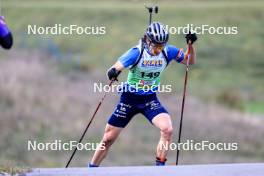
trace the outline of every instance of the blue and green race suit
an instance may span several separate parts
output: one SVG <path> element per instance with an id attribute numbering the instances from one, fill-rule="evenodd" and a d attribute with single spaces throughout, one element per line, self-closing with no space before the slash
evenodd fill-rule
<path id="1" fill-rule="evenodd" d="M 142 95 L 147 94 L 151 94 L 155 92 L 158 88 L 160 81 L 161 74 L 169 63 L 174 60 L 180 63 L 184 58 L 184 54 L 182 50 L 179 49 L 172 45 L 167 44 L 164 49 L 167 59 L 162 52 L 156 56 L 151 55 L 147 48 L 147 46 L 141 47 L 141 40 L 138 45 L 130 49 L 125 53 L 118 59 L 123 65 L 124 67 L 129 69 L 127 80 L 125 86 L 130 88 L 126 90 L 132 90 L 133 93 Z M 140 54 L 142 49 L 144 50 L 141 57 L 140 59 Z"/>
<path id="2" fill-rule="evenodd" d="M 130 49 L 118 59 L 125 67 L 130 69 L 128 75 L 127 82 L 123 88 L 130 91 L 123 91 L 120 97 L 120 100 L 116 107 L 114 111 L 108 120 L 108 124 L 117 127 L 124 128 L 136 114 L 140 113 L 144 115 L 151 123 L 154 117 L 161 113 L 169 113 L 162 105 L 158 99 L 156 94 L 156 90 L 160 83 L 160 77 L 162 72 L 170 62 L 173 59 L 180 63 L 184 58 L 183 52 L 174 46 L 170 45 L 166 45 L 164 49 L 164 54 L 162 53 L 156 56 L 152 56 L 147 49 L 147 47 L 142 46 L 140 42 L 138 45 Z M 145 89 L 152 85 L 152 89 Z M 141 47 L 144 50 L 141 53 Z M 167 57 L 163 56 L 166 54 Z"/>

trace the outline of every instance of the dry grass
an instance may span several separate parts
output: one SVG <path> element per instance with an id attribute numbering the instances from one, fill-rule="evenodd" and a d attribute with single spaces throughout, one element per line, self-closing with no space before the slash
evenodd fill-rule
<path id="1" fill-rule="evenodd" d="M 11 163 L 5 163 L 5 165 L 0 165 L 0 175 L 9 175 L 14 176 L 22 174 L 23 176 L 23 174 L 31 171 L 31 169 L 26 167 L 19 167 L 15 166 Z"/>

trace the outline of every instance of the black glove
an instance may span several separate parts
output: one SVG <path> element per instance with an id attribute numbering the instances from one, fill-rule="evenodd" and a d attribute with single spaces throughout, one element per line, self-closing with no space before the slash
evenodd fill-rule
<path id="1" fill-rule="evenodd" d="M 190 40 L 192 45 L 197 39 L 197 37 L 196 33 L 192 33 L 189 31 L 188 35 L 187 33 L 185 37 L 186 39 L 187 45 L 189 42 Z"/>
<path id="2" fill-rule="evenodd" d="M 115 67 L 111 68 L 110 68 L 107 73 L 107 75 L 109 79 L 109 80 L 118 81 L 117 76 L 118 78 L 118 75 L 122 72 L 117 70 L 114 68 Z"/>

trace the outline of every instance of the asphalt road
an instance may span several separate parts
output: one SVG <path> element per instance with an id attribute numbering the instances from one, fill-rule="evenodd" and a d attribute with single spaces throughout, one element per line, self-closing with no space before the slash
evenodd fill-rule
<path id="1" fill-rule="evenodd" d="M 88 176 L 148 176 L 168 176 L 172 175 L 183 176 L 264 176 L 264 163 L 253 163 L 249 164 L 245 163 L 243 164 L 232 164 L 194 165 L 169 166 L 159 167 L 149 166 L 127 167 L 110 167 L 88 168 L 38 168 L 34 169 L 29 173 L 23 174 L 23 176 Z"/>

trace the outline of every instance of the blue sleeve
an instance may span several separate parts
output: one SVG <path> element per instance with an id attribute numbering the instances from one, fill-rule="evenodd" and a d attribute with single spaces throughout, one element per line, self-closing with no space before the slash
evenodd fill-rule
<path id="1" fill-rule="evenodd" d="M 179 63 L 183 61 L 184 57 L 184 55 L 183 51 L 179 49 L 172 45 L 167 45 L 166 48 L 168 58 L 169 62 L 174 59 L 175 60 Z"/>
<path id="2" fill-rule="evenodd" d="M 123 64 L 125 68 L 129 68 L 128 67 L 133 65 L 137 60 L 138 56 L 139 58 L 140 53 L 139 49 L 137 47 L 133 47 L 135 48 L 132 48 L 122 55 L 118 60 Z"/>

